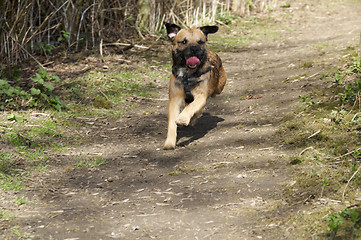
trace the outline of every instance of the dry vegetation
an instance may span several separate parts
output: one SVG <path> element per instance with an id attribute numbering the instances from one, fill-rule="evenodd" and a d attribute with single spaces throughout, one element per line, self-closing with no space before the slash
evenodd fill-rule
<path id="1" fill-rule="evenodd" d="M 49 55 L 55 47 L 61 45 L 67 50 L 78 51 L 84 49 L 99 49 L 101 54 L 104 44 L 122 44 L 125 40 L 135 38 L 130 36 L 142 37 L 161 31 L 163 21 L 169 21 L 183 25 L 218 22 L 220 24 L 227 21 L 226 17 L 231 14 L 242 15 L 247 15 L 254 11 L 264 11 L 275 7 L 277 0 L 209 0 L 165 1 L 155 0 L 151 1 L 121 0 L 69 0 L 65 1 L 55 0 L 51 1 L 43 0 L 26 0 L 22 1 L 0 1 L 0 56 L 2 60 L 1 69 L 18 63 L 22 60 L 31 57 L 37 62 L 35 55 Z"/>

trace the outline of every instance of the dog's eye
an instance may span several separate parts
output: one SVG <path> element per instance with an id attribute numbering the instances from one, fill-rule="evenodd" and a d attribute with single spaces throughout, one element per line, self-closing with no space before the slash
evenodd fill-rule
<path id="1" fill-rule="evenodd" d="M 187 44 L 187 40 L 185 38 L 184 40 L 179 42 L 181 44 Z"/>
<path id="2" fill-rule="evenodd" d="M 205 42 L 201 40 L 199 40 L 198 43 L 199 45 L 203 45 Z"/>

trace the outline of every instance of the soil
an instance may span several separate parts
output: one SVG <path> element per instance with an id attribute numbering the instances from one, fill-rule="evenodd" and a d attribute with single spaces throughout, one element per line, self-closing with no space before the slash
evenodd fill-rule
<path id="1" fill-rule="evenodd" d="M 162 150 L 167 128 L 167 82 L 159 82 L 157 98 L 139 99 L 139 106 L 129 109 L 125 117 L 115 121 L 102 118 L 78 120 L 80 125 L 79 132 L 89 135 L 89 143 L 59 154 L 58 158 L 50 163 L 49 170 L 29 180 L 29 187 L 19 192 L 11 193 L 26 197 L 28 204 L 12 206 L 20 238 L 43 239 L 302 239 L 299 227 L 288 220 L 298 211 L 306 210 L 309 206 L 301 204 L 290 204 L 283 199 L 284 187 L 291 182 L 290 175 L 292 168 L 289 158 L 289 150 L 280 144 L 277 129 L 283 117 L 299 108 L 299 97 L 314 89 L 327 87 L 319 78 L 319 73 L 333 66 L 343 57 L 343 50 L 358 43 L 361 30 L 361 2 L 336 1 L 332 2 L 313 1 L 307 5 L 304 1 L 291 1 L 291 7 L 270 13 L 280 22 L 279 37 L 274 41 L 265 40 L 254 42 L 229 52 L 219 52 L 228 76 L 228 82 L 222 94 L 209 100 L 203 115 L 193 127 L 183 127 L 178 130 L 177 149 L 169 151 Z M 98 157 L 107 160 L 105 165 L 91 167 L 74 167 L 74 159 L 80 155 Z M 10 224 L 3 220 L 0 235 L 9 236 Z M 7 192 L 3 192 L 3 206 L 6 206 Z"/>

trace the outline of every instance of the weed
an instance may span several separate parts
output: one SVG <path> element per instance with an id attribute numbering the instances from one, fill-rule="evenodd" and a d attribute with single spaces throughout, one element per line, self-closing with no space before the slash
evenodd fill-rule
<path id="1" fill-rule="evenodd" d="M 317 103 L 317 100 L 314 99 L 306 95 L 302 95 L 301 97 L 300 95 L 300 102 L 306 103 L 308 105 L 312 105 Z"/>
<path id="2" fill-rule="evenodd" d="M 291 157 L 290 160 L 290 164 L 293 165 L 301 164 L 304 160 L 303 158 L 296 156 L 295 157 Z"/>
<path id="3" fill-rule="evenodd" d="M 8 153 L 0 153 L 0 173 L 7 174 L 11 173 L 12 172 L 12 168 L 14 163 L 10 154 Z"/>
<path id="4" fill-rule="evenodd" d="M 42 68 L 40 68 L 38 73 L 36 73 L 34 77 L 30 78 L 33 82 L 33 86 L 30 90 L 30 93 L 33 99 L 30 103 L 31 108 L 32 107 L 52 107 L 57 110 L 62 111 L 60 110 L 66 106 L 61 102 L 60 98 L 53 93 L 53 91 L 55 88 L 53 84 L 49 82 L 49 80 L 53 80 L 57 82 L 61 81 L 60 80 L 59 77 L 50 75 Z"/>
<path id="5" fill-rule="evenodd" d="M 313 67 L 313 62 L 305 62 L 301 64 L 301 67 L 304 68 L 309 68 Z"/>
<path id="6" fill-rule="evenodd" d="M 280 7 L 286 8 L 290 8 L 291 6 L 291 5 L 288 1 L 283 5 Z"/>
<path id="7" fill-rule="evenodd" d="M 4 191 L 15 190 L 20 190 L 24 188 L 23 182 L 23 178 L 22 178 L 18 176 L 13 176 L 6 174 L 0 173 L 0 188 L 4 190 Z"/>
<path id="8" fill-rule="evenodd" d="M 79 162 L 76 164 L 75 165 L 75 166 L 80 167 L 97 167 L 105 164 L 106 162 L 107 161 L 99 157 L 94 158 L 96 159 L 84 160 L 83 160 Z"/>
<path id="9" fill-rule="evenodd" d="M 181 173 L 177 171 L 173 171 L 169 173 L 168 174 L 168 175 L 173 176 L 177 176 Z"/>
<path id="10" fill-rule="evenodd" d="M 52 44 L 50 44 L 46 42 L 38 42 L 40 43 L 35 43 L 34 45 L 34 49 L 35 53 L 40 54 L 38 55 L 43 55 L 48 56 L 46 55 L 52 54 L 52 52 L 55 48 L 56 47 Z"/>
<path id="11" fill-rule="evenodd" d="M 26 92 L 19 87 L 13 87 L 6 81 L 2 79 L 0 79 L 0 110 L 4 110 L 6 108 L 12 108 L 10 109 L 17 108 L 21 103 L 22 99 L 26 98 L 27 94 Z"/>
<path id="12" fill-rule="evenodd" d="M 48 73 L 41 67 L 38 72 L 34 76 L 30 78 L 30 84 L 33 86 L 28 90 L 19 86 L 12 86 L 7 80 L 0 79 L 0 110 L 11 109 L 15 109 L 28 107 L 35 108 L 51 107 L 59 111 L 66 106 L 60 101 L 60 98 L 53 93 L 54 85 L 50 81 L 60 82 L 60 78 L 54 75 L 54 77 Z"/>
<path id="13" fill-rule="evenodd" d="M 339 93 L 339 97 L 340 96 L 343 103 L 347 103 L 352 104 L 359 102 L 360 102 L 361 80 L 360 82 L 361 78 L 360 80 L 356 78 L 354 81 L 354 83 L 347 84 L 344 88 L 344 93 Z"/>
<path id="14" fill-rule="evenodd" d="M 233 24 L 232 23 L 233 21 L 241 19 L 240 17 L 229 12 L 227 12 L 222 15 L 217 15 L 217 20 L 227 25 Z"/>
<path id="15" fill-rule="evenodd" d="M 10 213 L 7 211 L 1 210 L 0 213 L 0 221 L 5 220 L 9 221 L 10 220 L 14 219 L 15 215 Z"/>
<path id="16" fill-rule="evenodd" d="M 177 170 L 179 170 L 179 171 L 184 173 L 188 172 L 192 172 L 196 171 L 196 169 L 188 166 L 177 166 L 177 168 L 176 166 Z"/>
<path id="17" fill-rule="evenodd" d="M 356 239 L 356 237 L 360 237 L 360 210 L 355 208 L 356 209 L 349 209 L 347 208 L 338 213 L 333 214 L 327 218 L 328 224 L 329 237 L 332 239 L 336 238 L 338 232 L 343 228 L 343 232 L 337 236 L 343 239 Z"/>
<path id="18" fill-rule="evenodd" d="M 99 96 L 97 96 L 94 101 L 93 103 L 94 107 L 99 108 L 109 109 L 113 107 L 113 105 L 110 101 L 103 97 Z"/>
<path id="19" fill-rule="evenodd" d="M 321 198 L 323 195 L 323 193 L 326 186 L 330 185 L 329 180 L 326 178 L 325 178 L 322 183 L 322 186 L 320 196 Z"/>
<path id="20" fill-rule="evenodd" d="M 26 200 L 23 196 L 21 198 L 17 197 L 15 199 L 15 203 L 18 205 L 22 205 L 26 204 L 27 201 Z"/>

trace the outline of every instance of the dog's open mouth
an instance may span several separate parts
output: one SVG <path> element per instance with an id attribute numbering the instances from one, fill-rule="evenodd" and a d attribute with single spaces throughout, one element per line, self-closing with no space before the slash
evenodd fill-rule
<path id="1" fill-rule="evenodd" d="M 189 57 L 186 62 L 187 67 L 194 69 L 195 68 L 200 65 L 200 61 L 198 57 L 194 56 L 190 57 Z"/>

